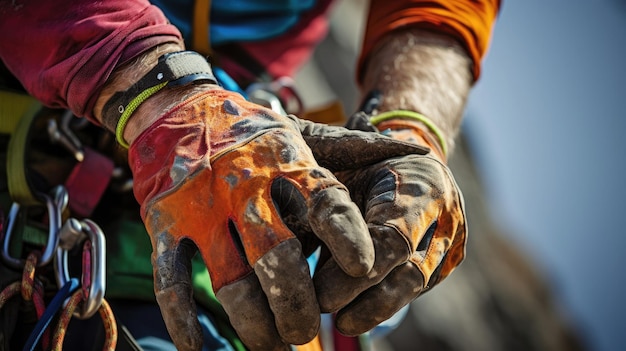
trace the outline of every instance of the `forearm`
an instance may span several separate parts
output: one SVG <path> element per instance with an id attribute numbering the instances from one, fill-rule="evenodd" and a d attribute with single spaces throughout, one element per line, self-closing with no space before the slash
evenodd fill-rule
<path id="1" fill-rule="evenodd" d="M 70 108 L 76 115 L 93 118 L 92 111 L 101 88 L 113 70 L 140 55 L 151 48 L 165 43 L 182 41 L 179 31 L 170 24 L 160 11 L 146 0 L 112 0 L 104 2 L 81 0 L 63 2 L 37 1 L 32 0 L 18 4 L 11 2 L 0 2 L 0 29 L 4 33 L 0 45 L 0 57 L 9 69 L 20 81 L 29 93 L 50 107 Z"/>
<path id="2" fill-rule="evenodd" d="M 371 0 L 364 40 L 357 71 L 357 77 L 364 94 L 373 89 L 381 90 L 383 94 L 382 110 L 404 109 L 419 112 L 434 122 L 444 135 L 445 143 L 440 140 L 436 144 L 448 144 L 448 149 L 452 149 L 454 138 L 458 131 L 466 99 L 472 84 L 479 78 L 482 60 L 488 48 L 492 29 L 500 7 L 500 0 L 407 0 L 403 1 Z"/>
<path id="3" fill-rule="evenodd" d="M 97 100 L 94 109 L 94 117 L 109 130 L 115 132 L 117 121 L 103 121 L 103 107 L 116 92 L 125 91 L 148 73 L 157 64 L 159 57 L 165 54 L 184 50 L 183 43 L 168 43 L 151 49 L 127 64 L 117 68 L 108 79 Z M 124 130 L 124 139 L 130 144 L 142 131 L 150 125 L 165 112 L 196 92 L 206 90 L 205 85 L 190 85 L 163 90 L 158 92 L 139 105 L 130 118 Z"/>
<path id="4" fill-rule="evenodd" d="M 466 52 L 456 40 L 449 36 L 417 29 L 406 29 L 390 33 L 372 52 L 365 67 L 361 88 L 363 95 L 377 88 L 382 94 L 382 101 L 378 109 L 378 113 L 393 110 L 405 110 L 416 111 L 428 117 L 441 131 L 445 137 L 449 151 L 453 147 L 454 139 L 458 132 L 468 94 L 473 83 L 472 68 L 472 61 Z"/>

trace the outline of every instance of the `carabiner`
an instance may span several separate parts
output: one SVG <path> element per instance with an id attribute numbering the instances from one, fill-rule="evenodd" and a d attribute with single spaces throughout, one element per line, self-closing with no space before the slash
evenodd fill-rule
<path id="1" fill-rule="evenodd" d="M 280 100 L 276 95 L 271 92 L 262 89 L 259 89 L 248 92 L 248 97 L 250 101 L 268 108 L 279 114 L 286 115 L 287 113 L 284 109 Z"/>
<path id="2" fill-rule="evenodd" d="M 71 240 L 66 238 L 77 236 L 77 230 L 87 235 L 87 240 L 91 241 L 91 255 L 90 268 L 88 273 L 83 269 L 81 282 L 87 276 L 91 277 L 88 288 L 88 293 L 80 311 L 75 311 L 73 315 L 77 318 L 82 319 L 87 319 L 94 315 L 98 310 L 103 301 L 106 288 L 106 243 L 104 234 L 98 225 L 94 222 L 88 219 L 84 219 L 80 221 L 70 217 L 61 230 L 62 241 Z M 71 280 L 68 267 L 68 250 L 63 247 L 66 245 L 59 245 L 57 249 L 55 261 L 55 273 L 58 286 L 61 287 Z"/>
<path id="3" fill-rule="evenodd" d="M 46 204 L 48 212 L 48 240 L 41 258 L 36 267 L 41 267 L 47 265 L 52 260 L 59 241 L 58 232 L 61 227 L 62 216 L 62 212 L 67 204 L 66 200 L 67 196 L 67 192 L 64 187 L 59 186 L 54 189 L 54 199 L 45 194 L 38 194 Z M 26 260 L 12 257 L 9 252 L 11 239 L 20 208 L 19 203 L 14 202 L 10 209 L 7 220 L 7 225 L 3 241 L 3 246 L 1 256 L 5 264 L 15 269 L 23 269 Z"/>
<path id="4" fill-rule="evenodd" d="M 249 85 L 245 92 L 249 99 L 254 102 L 262 105 L 282 114 L 292 114 L 301 115 L 304 111 L 304 104 L 296 88 L 294 80 L 289 77 L 283 76 L 269 82 L 256 82 Z"/>

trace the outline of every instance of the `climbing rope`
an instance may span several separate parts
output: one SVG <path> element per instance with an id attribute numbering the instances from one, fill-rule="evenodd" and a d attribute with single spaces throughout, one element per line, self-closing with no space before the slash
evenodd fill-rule
<path id="1" fill-rule="evenodd" d="M 85 300 L 85 295 L 82 290 L 77 290 L 70 298 L 66 306 L 62 311 L 59 318 L 59 321 L 53 335 L 52 347 L 51 351 L 61 351 L 63 346 L 63 341 L 67 332 L 67 328 L 77 306 Z M 105 333 L 105 343 L 103 347 L 103 351 L 114 351 L 117 343 L 118 334 L 116 322 L 109 304 L 104 299 L 98 311 L 103 322 Z"/>

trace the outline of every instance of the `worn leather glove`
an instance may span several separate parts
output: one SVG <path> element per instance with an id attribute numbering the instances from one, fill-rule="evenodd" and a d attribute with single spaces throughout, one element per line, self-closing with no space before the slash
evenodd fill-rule
<path id="1" fill-rule="evenodd" d="M 393 158 L 356 170 L 337 173 L 338 179 L 347 186 L 353 199 L 363 213 L 375 246 L 376 257 L 373 269 L 364 277 L 349 276 L 343 272 L 334 257 L 327 260 L 328 255 L 322 255 L 321 266 L 315 274 L 314 281 L 322 312 L 337 312 L 335 324 L 339 331 L 347 335 L 358 335 L 371 329 L 391 316 L 422 293 L 431 288 L 448 275 L 463 260 L 466 240 L 466 224 L 461 193 L 450 171 L 442 160 L 441 150 L 418 122 L 401 119 L 395 119 L 377 125 L 381 130 L 392 137 L 427 146 L 438 151 L 423 155 L 411 155 Z M 357 113 L 348 121 L 348 127 L 369 130 L 377 130 L 368 123 L 369 117 L 362 113 Z"/>
<path id="2" fill-rule="evenodd" d="M 339 169 L 359 168 L 396 155 L 423 153 L 423 149 L 382 136 L 313 124 L 277 114 L 243 99 L 240 95 L 216 88 L 194 96 L 168 112 L 142 133 L 130 146 L 129 160 L 135 179 L 135 194 L 140 204 L 143 219 L 152 241 L 155 293 L 171 337 L 179 350 L 200 350 L 202 339 L 192 295 L 190 259 L 199 250 L 209 271 L 214 290 L 242 341 L 252 350 L 268 350 L 289 349 L 288 344 L 304 344 L 316 336 L 320 322 L 320 312 L 308 266 L 299 239 L 312 234 L 324 242 L 334 257 L 339 270 L 349 277 L 364 276 L 374 264 L 374 249 L 364 220 L 345 188 L 331 172 L 317 164 Z M 305 140 L 318 151 L 313 155 Z"/>

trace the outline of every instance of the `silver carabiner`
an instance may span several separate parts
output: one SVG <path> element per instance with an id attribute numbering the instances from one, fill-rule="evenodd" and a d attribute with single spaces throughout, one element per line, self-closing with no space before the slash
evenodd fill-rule
<path id="1" fill-rule="evenodd" d="M 250 101 L 268 108 L 279 114 L 286 115 L 287 113 L 284 109 L 280 100 L 276 95 L 268 91 L 260 89 L 249 91 L 248 98 Z"/>
<path id="2" fill-rule="evenodd" d="M 100 307 L 104 298 L 106 287 L 106 240 L 103 232 L 99 226 L 94 222 L 88 219 L 84 219 L 80 221 L 70 217 L 61 229 L 61 245 L 57 247 L 55 262 L 55 273 L 58 286 L 62 288 L 70 279 L 70 275 L 68 267 L 68 252 L 79 239 L 86 234 L 87 240 L 91 241 L 92 247 L 91 259 L 90 282 L 89 291 L 80 311 L 75 311 L 73 315 L 77 318 L 82 319 L 87 319 L 94 315 Z M 83 270 L 82 278 L 86 277 Z"/>
<path id="3" fill-rule="evenodd" d="M 304 111 L 304 105 L 296 88 L 294 80 L 286 75 L 269 82 L 256 82 L 249 85 L 245 91 L 251 101 L 272 109 L 276 112 L 284 114 L 292 114 L 301 115 Z M 281 97 L 285 97 L 285 92 L 290 99 L 282 102 Z M 273 97 L 268 96 L 273 94 Z"/>
<path id="4" fill-rule="evenodd" d="M 59 186 L 54 189 L 54 199 L 45 194 L 38 194 L 45 203 L 47 208 L 49 225 L 48 226 L 48 239 L 43 253 L 41 258 L 37 264 L 37 268 L 49 264 L 53 258 L 59 241 L 58 232 L 61 227 L 62 213 L 67 203 L 67 191 L 63 186 Z M 25 259 L 20 259 L 12 257 L 9 252 L 11 239 L 20 208 L 19 203 L 15 202 L 12 205 L 8 215 L 7 226 L 4 237 L 1 257 L 5 263 L 12 268 L 17 269 L 22 269 L 25 263 Z"/>

